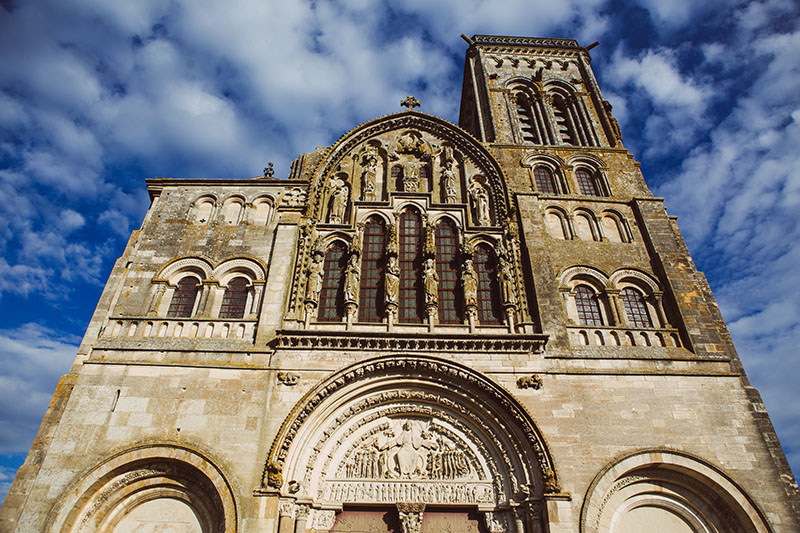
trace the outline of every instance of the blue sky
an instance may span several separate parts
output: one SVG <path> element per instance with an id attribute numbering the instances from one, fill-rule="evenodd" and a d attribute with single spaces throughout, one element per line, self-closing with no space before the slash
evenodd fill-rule
<path id="1" fill-rule="evenodd" d="M 67 372 L 114 260 L 121 254 L 131 230 L 137 229 L 148 206 L 145 177 L 252 177 L 274 160 L 277 177 L 285 177 L 294 156 L 334 142 L 342 133 L 371 118 L 398 111 L 400 99 L 412 93 L 423 102 L 422 110 L 457 122 L 465 44 L 460 33 L 576 38 L 583 46 L 597 40 L 592 64 L 606 99 L 612 102 L 627 146 L 642 163 L 646 180 L 678 219 L 697 264 L 710 281 L 751 381 L 760 389 L 795 472 L 800 471 L 800 231 L 800 7 L 794 0 L 737 2 L 716 0 L 560 1 L 505 0 L 307 1 L 241 0 L 215 1 L 0 0 L 0 386 L 0 499 L 6 491 L 32 440 L 60 375 Z"/>

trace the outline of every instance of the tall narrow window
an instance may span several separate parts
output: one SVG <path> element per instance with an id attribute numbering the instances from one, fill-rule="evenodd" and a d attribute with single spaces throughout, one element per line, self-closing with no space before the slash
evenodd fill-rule
<path id="1" fill-rule="evenodd" d="M 462 307 L 457 299 L 457 260 L 458 240 L 456 228 L 450 220 L 445 219 L 436 226 L 436 266 L 439 279 L 438 290 L 438 311 L 440 323 L 461 323 L 463 319 Z"/>
<path id="2" fill-rule="evenodd" d="M 231 280 L 226 288 L 220 310 L 220 318 L 243 318 L 247 299 L 247 293 L 248 279 L 244 277 L 240 276 Z"/>
<path id="3" fill-rule="evenodd" d="M 198 279 L 192 276 L 188 276 L 181 279 L 178 283 L 170 303 L 167 315 L 170 317 L 191 317 L 194 309 L 194 306 L 199 289 L 200 283 Z"/>
<path id="4" fill-rule="evenodd" d="M 477 295 L 478 305 L 478 319 L 481 324 L 500 324 L 502 320 L 502 314 L 497 277 L 497 262 L 494 253 L 484 245 L 480 245 L 475 248 L 473 260 L 475 270 L 478 277 L 478 291 Z"/>
<path id="5" fill-rule="evenodd" d="M 378 217 L 371 217 L 366 224 L 363 236 L 360 290 L 359 321 L 366 322 L 380 322 L 384 313 L 384 282 L 382 273 L 386 236 L 384 222 Z"/>
<path id="6" fill-rule="evenodd" d="M 627 287 L 621 291 L 622 298 L 628 321 L 631 326 L 635 327 L 652 328 L 652 323 L 647 308 L 646 302 L 643 294 L 633 288 Z"/>
<path id="7" fill-rule="evenodd" d="M 577 139 L 567 105 L 564 99 L 561 95 L 554 95 L 552 100 L 553 104 L 553 112 L 556 122 L 556 128 L 562 144 L 577 145 Z"/>
<path id="8" fill-rule="evenodd" d="M 334 242 L 327 250 L 324 263 L 323 283 L 319 298 L 318 320 L 322 322 L 336 322 L 341 321 L 344 315 L 343 304 L 342 281 L 346 259 L 346 248 L 341 242 Z"/>
<path id="9" fill-rule="evenodd" d="M 576 171 L 576 178 L 580 194 L 587 196 L 602 196 L 602 192 L 599 186 L 598 181 L 595 176 L 586 169 L 581 168 Z"/>
<path id="10" fill-rule="evenodd" d="M 420 190 L 424 191 L 427 190 L 431 190 L 430 183 L 430 170 L 427 164 L 422 164 L 419 169 L 419 174 L 421 186 Z"/>
<path id="11" fill-rule="evenodd" d="M 537 144 L 541 144 L 538 133 L 532 105 L 528 96 L 523 93 L 517 93 L 516 97 L 517 109 L 523 141 Z"/>
<path id="12" fill-rule="evenodd" d="M 557 190 L 555 184 L 553 173 L 549 168 L 543 165 L 537 165 L 534 170 L 534 175 L 537 189 L 540 193 L 551 194 L 556 194 Z"/>
<path id="13" fill-rule="evenodd" d="M 592 289 L 585 285 L 580 285 L 575 288 L 575 303 L 577 308 L 579 323 L 583 325 L 603 325 L 603 320 L 600 308 L 600 303 L 597 295 Z"/>
<path id="14" fill-rule="evenodd" d="M 399 262 L 400 272 L 399 307 L 399 321 L 407 323 L 422 323 L 424 318 L 423 307 L 423 294 L 420 285 L 421 250 L 423 241 L 421 218 L 417 211 L 412 209 L 407 209 L 400 215 L 399 226 Z"/>
<path id="15" fill-rule="evenodd" d="M 391 169 L 391 177 L 397 190 L 402 191 L 403 187 L 402 181 L 404 176 L 403 167 L 400 165 L 394 165 Z"/>

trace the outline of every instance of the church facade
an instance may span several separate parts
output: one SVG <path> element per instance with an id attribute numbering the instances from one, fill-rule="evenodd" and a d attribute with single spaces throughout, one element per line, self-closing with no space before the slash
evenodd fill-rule
<path id="1" fill-rule="evenodd" d="M 413 97 L 403 101 L 406 110 L 359 125 L 330 146 L 297 157 L 288 178 L 219 179 L 149 179 L 150 210 L 115 265 L 69 374 L 62 378 L 37 436 L 0 513 L 0 530 L 27 532 L 396 532 L 788 532 L 800 530 L 798 489 L 757 391 L 749 384 L 706 280 L 693 264 L 675 221 L 648 189 L 590 70 L 588 50 L 573 40 L 480 36 L 468 38 L 459 126 L 420 111 Z"/>

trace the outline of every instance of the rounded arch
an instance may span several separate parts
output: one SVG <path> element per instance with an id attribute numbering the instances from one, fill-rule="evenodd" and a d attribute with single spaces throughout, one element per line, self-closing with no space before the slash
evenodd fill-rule
<path id="1" fill-rule="evenodd" d="M 591 172 L 604 171 L 608 169 L 607 163 L 601 158 L 593 154 L 585 153 L 579 153 L 581 154 L 576 154 L 568 158 L 567 165 L 569 167 L 574 171 L 581 167 L 585 168 Z"/>
<path id="2" fill-rule="evenodd" d="M 483 509 L 504 507 L 529 497 L 541 498 L 544 493 L 559 492 L 556 470 L 546 444 L 530 415 L 505 389 L 467 366 L 441 358 L 403 354 L 377 357 L 362 361 L 340 370 L 311 389 L 289 414 L 276 438 L 267 459 L 263 483 L 287 496 L 312 500 L 315 505 L 327 506 L 348 503 L 394 503 L 410 497 L 426 503 L 480 505 Z M 408 439 L 417 443 L 412 449 L 402 446 Z M 450 454 L 443 463 L 442 454 Z M 425 481 L 421 489 L 416 481 Z"/>
<path id="3" fill-rule="evenodd" d="M 224 284 L 232 277 L 236 275 L 243 274 L 251 279 L 251 281 L 258 280 L 264 280 L 266 277 L 266 270 L 258 260 L 252 258 L 240 257 L 236 257 L 221 262 L 211 273 L 214 279 Z"/>
<path id="4" fill-rule="evenodd" d="M 369 209 L 367 210 L 359 210 L 358 214 L 358 218 L 355 223 L 366 223 L 370 218 L 375 217 L 380 218 L 387 227 L 395 222 L 388 216 L 388 214 L 385 210 L 375 209 Z"/>
<path id="5" fill-rule="evenodd" d="M 211 279 L 213 268 L 211 262 L 206 259 L 199 257 L 184 257 L 174 259 L 166 264 L 161 270 L 157 278 L 166 280 L 173 285 L 184 273 L 189 272 L 199 276 L 200 280 Z"/>
<path id="6" fill-rule="evenodd" d="M 432 226 L 437 226 L 443 222 L 448 222 L 452 224 L 457 230 L 463 228 L 463 224 L 459 217 L 458 217 L 453 213 L 442 213 L 440 212 L 438 213 L 429 214 L 429 220 Z"/>
<path id="7" fill-rule="evenodd" d="M 612 274 L 608 280 L 609 286 L 617 289 L 621 289 L 627 286 L 634 286 L 638 288 L 648 295 L 661 291 L 658 281 L 651 275 L 642 271 L 634 269 L 619 269 Z"/>
<path id="8" fill-rule="evenodd" d="M 253 208 L 250 214 L 250 220 L 251 224 L 259 226 L 267 226 L 272 220 L 275 207 L 275 199 L 271 194 L 257 196 L 252 202 Z"/>
<path id="9" fill-rule="evenodd" d="M 210 194 L 206 194 L 195 199 L 190 209 L 190 217 L 195 223 L 202 224 L 208 224 L 214 215 L 214 211 L 217 205 L 217 200 L 216 196 Z"/>
<path id="10" fill-rule="evenodd" d="M 559 287 L 563 289 L 572 289 L 577 285 L 583 283 L 588 283 L 599 292 L 603 292 L 609 283 L 609 279 L 601 270 L 587 266 L 573 266 L 565 269 L 559 276 Z"/>
<path id="11" fill-rule="evenodd" d="M 45 531 L 50 533 L 63 532 L 77 533 L 82 532 L 111 533 L 119 524 L 134 525 L 137 515 L 154 511 L 168 521 L 171 513 L 181 514 L 206 532 L 234 532 L 238 530 L 238 512 L 233 490 L 218 462 L 210 459 L 208 454 L 173 443 L 143 443 L 114 454 L 87 471 L 68 488 L 52 508 L 46 520 Z"/>
<path id="12" fill-rule="evenodd" d="M 416 111 L 409 110 L 370 121 L 344 134 L 323 156 L 312 172 L 307 216 L 317 221 L 322 218 L 322 198 L 327 188 L 327 180 L 336 173 L 339 166 L 358 146 L 376 136 L 389 132 L 397 132 L 416 131 L 431 135 L 441 142 L 458 146 L 461 156 L 470 160 L 486 179 L 493 208 L 496 212 L 497 220 L 504 220 L 508 215 L 509 197 L 503 172 L 499 164 L 485 147 L 465 130 L 441 118 Z"/>
<path id="13" fill-rule="evenodd" d="M 683 531 L 738 531 L 750 533 L 771 531 L 763 514 L 748 495 L 725 473 L 710 463 L 687 453 L 669 449 L 649 449 L 636 451 L 615 459 L 598 473 L 588 488 L 581 511 L 580 533 L 591 533 L 625 531 L 626 526 L 636 520 L 650 521 L 650 530 L 659 530 L 659 524 L 676 520 L 685 525 Z"/>

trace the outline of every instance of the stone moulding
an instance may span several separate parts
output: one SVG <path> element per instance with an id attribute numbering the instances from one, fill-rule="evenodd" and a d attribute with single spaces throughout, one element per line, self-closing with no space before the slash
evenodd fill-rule
<path id="1" fill-rule="evenodd" d="M 275 349 L 304 350 L 308 349 L 365 350 L 383 351 L 452 352 L 504 353 L 521 354 L 539 354 L 543 352 L 549 335 L 540 334 L 524 335 L 449 335 L 440 337 L 421 334 L 412 334 L 364 333 L 356 334 L 349 332 L 325 332 L 310 330 L 280 330 L 276 338 Z"/>
<path id="2" fill-rule="evenodd" d="M 458 363 L 425 355 L 389 355 L 365 360 L 340 370 L 310 390 L 285 419 L 267 456 L 261 487 L 254 489 L 255 495 L 284 494 L 286 475 L 308 475 L 308 468 L 299 466 L 297 452 L 290 453 L 295 439 L 306 440 L 314 432 L 315 449 L 309 461 L 316 462 L 316 454 L 321 453 L 326 439 L 333 436 L 336 430 L 319 428 L 317 410 L 328 411 L 333 403 L 341 406 L 342 423 L 381 405 L 389 405 L 387 413 L 392 416 L 404 415 L 416 418 L 427 413 L 425 406 L 436 406 L 468 421 L 482 435 L 509 434 L 492 446 L 502 457 L 500 463 L 508 474 L 520 469 L 512 478 L 509 496 L 525 499 L 530 496 L 560 496 L 560 488 L 555 467 L 545 440 L 527 411 L 508 391 L 477 372 Z M 403 387 L 380 393 L 382 384 L 407 379 L 409 375 L 417 376 L 410 382 L 402 383 Z M 472 398 L 485 397 L 485 413 L 476 416 Z M 418 387 L 440 392 L 426 392 Z M 314 480 L 310 479 L 304 479 L 303 484 Z"/>

